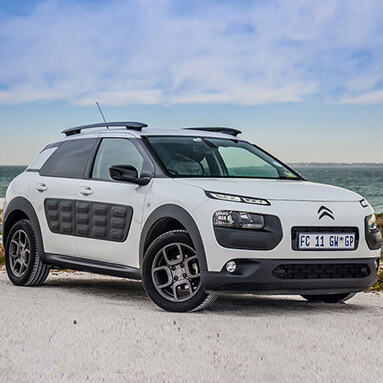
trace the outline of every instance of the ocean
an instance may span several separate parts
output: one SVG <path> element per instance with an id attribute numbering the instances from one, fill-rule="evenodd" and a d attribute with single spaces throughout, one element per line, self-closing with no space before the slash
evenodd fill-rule
<path id="1" fill-rule="evenodd" d="M 303 177 L 309 181 L 333 185 L 345 188 L 353 191 L 361 195 L 367 199 L 374 209 L 376 213 L 383 213 L 383 164 L 315 164 L 292 164 L 291 167 L 300 173 Z"/>
<path id="2" fill-rule="evenodd" d="M 300 173 L 306 179 L 310 181 L 328 184 L 343 187 L 354 191 L 364 196 L 371 204 L 377 213 L 383 213 L 383 164 L 315 164 L 292 164 L 291 167 Z M 12 179 L 25 170 L 25 166 L 0 166 L 0 198 L 4 198 L 6 188 Z"/>
<path id="3" fill-rule="evenodd" d="M 12 180 L 14 178 L 21 173 L 26 169 L 26 166 L 0 166 L 0 198 L 4 198 L 5 196 L 6 189 L 9 184 Z"/>

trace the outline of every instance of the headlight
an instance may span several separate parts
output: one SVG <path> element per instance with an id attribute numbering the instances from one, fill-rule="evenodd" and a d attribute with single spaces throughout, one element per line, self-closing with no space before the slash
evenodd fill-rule
<path id="1" fill-rule="evenodd" d="M 259 230 L 264 228 L 265 224 L 263 215 L 255 214 L 246 212 L 236 211 L 228 211 L 218 211 L 214 214 L 213 219 L 213 225 L 217 227 L 224 227 L 242 229 L 254 229 Z"/>
<path id="2" fill-rule="evenodd" d="M 375 230 L 377 227 L 377 222 L 375 214 L 370 214 L 372 215 L 367 216 L 367 224 L 368 226 L 370 231 Z"/>
<path id="3" fill-rule="evenodd" d="M 227 194 L 215 192 L 207 191 L 205 191 L 205 193 L 209 198 L 227 201 L 234 202 L 239 202 L 252 204 L 263 205 L 270 205 L 270 202 L 264 199 L 255 198 L 242 196 Z"/>

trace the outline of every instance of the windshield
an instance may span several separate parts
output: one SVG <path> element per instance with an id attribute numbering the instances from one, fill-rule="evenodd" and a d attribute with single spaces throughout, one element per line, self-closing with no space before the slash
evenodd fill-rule
<path id="1" fill-rule="evenodd" d="M 279 179 L 300 179 L 299 175 L 260 149 L 247 142 L 234 139 L 209 138 L 176 136 L 156 136 L 154 137 L 146 137 L 148 141 L 167 173 L 172 177 L 195 177 L 256 178 Z"/>

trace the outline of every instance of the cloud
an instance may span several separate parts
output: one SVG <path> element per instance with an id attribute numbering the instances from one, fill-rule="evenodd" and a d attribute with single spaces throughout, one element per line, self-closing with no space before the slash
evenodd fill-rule
<path id="1" fill-rule="evenodd" d="M 383 89 L 383 5 L 379 1 L 365 0 L 362 7 L 357 0 L 311 2 L 307 0 L 288 2 L 283 0 L 234 2 L 193 0 L 186 2 L 166 0 L 100 1 L 48 0 L 39 2 L 29 12 L 13 14 L 0 13 L 0 104 L 14 104 L 45 101 L 65 101 L 80 105 L 94 104 L 96 100 L 108 105 L 140 104 L 211 103 L 254 105 L 284 102 L 298 102 L 315 99 L 338 102 L 352 95 L 356 99 Z"/>
<path id="2" fill-rule="evenodd" d="M 80 105 L 90 105 L 95 103 L 95 100 L 102 100 L 102 105 L 115 105 L 138 104 L 142 104 L 151 105 L 163 103 L 164 99 L 160 90 L 138 90 L 134 91 L 117 91 L 97 92 L 86 97 L 81 97 L 74 100 L 74 103 Z"/>
<path id="3" fill-rule="evenodd" d="M 360 95 L 360 96 L 341 99 L 339 103 L 341 104 L 362 105 L 370 105 L 383 104 L 383 90 L 379 91 L 376 91 Z"/>

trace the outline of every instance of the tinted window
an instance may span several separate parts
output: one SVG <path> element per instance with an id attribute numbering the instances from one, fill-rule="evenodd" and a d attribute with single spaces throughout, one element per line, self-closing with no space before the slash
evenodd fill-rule
<path id="1" fill-rule="evenodd" d="M 67 178 L 83 178 L 85 174 L 86 168 L 93 148 L 97 139 L 80 139 L 74 140 L 66 141 L 60 145 L 43 166 L 40 172 L 41 176 L 51 176 Z"/>
<path id="2" fill-rule="evenodd" d="M 163 136 L 159 137 L 146 137 L 157 156 L 169 175 L 173 177 L 226 177 L 245 178 L 300 179 L 299 176 L 292 171 L 287 167 L 260 149 L 246 142 L 235 139 L 226 139 L 216 138 Z"/>
<path id="3" fill-rule="evenodd" d="M 135 167 L 140 175 L 142 169 L 144 160 L 138 150 L 132 142 L 127 139 L 119 139 L 113 138 L 111 139 L 103 139 L 101 144 L 98 150 L 94 165 L 93 167 L 92 178 L 106 180 L 112 180 L 109 173 L 109 168 L 114 165 L 131 165 Z"/>
<path id="4" fill-rule="evenodd" d="M 219 147 L 218 150 L 221 157 L 226 165 L 228 176 L 235 177 L 247 176 L 265 178 L 280 178 L 276 167 L 271 165 L 260 157 L 256 156 L 251 152 L 240 147 L 230 146 L 226 147 Z"/>

